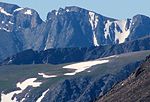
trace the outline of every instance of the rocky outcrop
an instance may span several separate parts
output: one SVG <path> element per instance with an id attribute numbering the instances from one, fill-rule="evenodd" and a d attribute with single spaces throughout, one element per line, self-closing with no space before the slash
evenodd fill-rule
<path id="1" fill-rule="evenodd" d="M 121 82 L 112 88 L 110 92 L 107 93 L 107 94 L 100 98 L 98 102 L 117 102 L 115 101 L 120 102 L 149 102 L 150 100 L 150 92 L 149 94 L 150 86 L 150 78 L 149 80 L 150 74 L 150 56 L 148 56 L 144 62 L 139 66 L 141 67 L 138 67 L 137 71 L 135 71 L 132 75 L 131 74 L 129 78 Z"/>

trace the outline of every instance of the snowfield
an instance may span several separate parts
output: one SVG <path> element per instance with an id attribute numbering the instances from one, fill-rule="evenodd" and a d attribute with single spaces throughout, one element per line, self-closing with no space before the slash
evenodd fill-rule
<path id="1" fill-rule="evenodd" d="M 38 73 L 38 75 L 42 76 L 44 78 L 53 78 L 58 76 L 56 75 L 47 75 L 43 73 Z"/>
<path id="2" fill-rule="evenodd" d="M 2 91 L 1 96 L 1 102 L 16 102 L 16 99 L 12 99 L 14 100 L 10 99 L 16 94 L 18 94 L 22 91 L 18 90 L 20 91 L 16 91 L 6 94 L 5 95 Z"/>
<path id="3" fill-rule="evenodd" d="M 17 83 L 17 87 L 21 88 L 21 90 L 23 90 L 27 88 L 28 86 L 37 87 L 41 85 L 43 83 L 39 82 L 34 82 L 38 79 L 36 78 L 30 78 L 28 79 L 21 83 L 22 82 Z"/>
<path id="4" fill-rule="evenodd" d="M 14 99 L 12 99 L 15 94 L 18 94 L 23 92 L 23 90 L 24 90 L 29 86 L 35 87 L 39 87 L 42 83 L 43 82 L 34 82 L 38 79 L 36 78 L 31 78 L 27 79 L 23 82 L 19 82 L 17 83 L 17 87 L 21 89 L 22 90 L 16 90 L 18 91 L 11 92 L 7 94 L 4 94 L 2 91 L 1 96 L 1 102 L 17 102 L 16 98 L 14 96 Z"/>
<path id="5" fill-rule="evenodd" d="M 91 68 L 93 66 L 101 64 L 107 63 L 110 61 L 108 60 L 96 60 L 94 61 L 89 61 L 77 63 L 65 66 L 62 68 L 70 69 L 74 69 L 75 71 L 71 73 L 66 73 L 63 75 L 74 75 L 81 72 L 85 71 L 87 69 Z"/>

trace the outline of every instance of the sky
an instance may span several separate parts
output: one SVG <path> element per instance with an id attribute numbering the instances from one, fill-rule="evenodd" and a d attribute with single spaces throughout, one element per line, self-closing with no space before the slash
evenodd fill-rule
<path id="1" fill-rule="evenodd" d="M 90 10 L 105 16 L 118 19 L 122 19 L 131 18 L 135 15 L 137 14 L 141 14 L 146 15 L 150 17 L 150 0 L 0 0 L 0 1 L 8 3 L 16 4 L 22 7 L 27 7 L 37 10 L 43 20 L 45 20 L 48 12 L 55 9 L 56 10 L 61 7 L 63 8 L 66 6 L 76 6 Z"/>

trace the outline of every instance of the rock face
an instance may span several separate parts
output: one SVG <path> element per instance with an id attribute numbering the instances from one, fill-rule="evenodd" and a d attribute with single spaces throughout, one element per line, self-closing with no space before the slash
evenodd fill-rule
<path id="1" fill-rule="evenodd" d="M 139 38 L 143 36 L 147 36 L 147 34 L 150 35 L 150 30 L 149 32 L 150 27 L 149 24 L 150 26 L 150 21 L 149 17 L 147 17 L 143 15 L 137 15 L 135 16 L 134 16 L 132 21 L 132 25 L 130 29 L 131 32 L 129 36 L 129 39 L 132 40 Z"/>
<path id="2" fill-rule="evenodd" d="M 2 59 L 11 55 L 17 52 L 19 52 L 30 48 L 39 50 L 40 49 L 42 34 L 42 30 L 45 24 L 41 19 L 36 11 L 32 9 L 26 8 L 21 8 L 18 6 L 10 4 L 2 3 L 0 3 L 0 36 L 1 34 L 0 41 L 0 59 Z"/>
<path id="3" fill-rule="evenodd" d="M 16 65 L 25 64 L 43 64 L 47 63 L 54 64 L 58 64 L 74 62 L 78 62 L 82 61 L 93 60 L 99 58 L 113 55 L 118 54 L 132 52 L 146 50 L 150 50 L 150 37 L 146 37 L 146 38 L 139 39 L 137 40 L 122 44 L 118 45 L 93 47 L 85 48 L 63 48 L 51 49 L 43 51 L 37 52 L 39 51 L 28 50 L 18 53 L 17 54 L 12 56 L 13 57 L 8 57 L 8 58 L 1 62 L 1 64 L 18 64 Z"/>
<path id="4" fill-rule="evenodd" d="M 54 48 L 78 47 L 86 47 L 95 46 L 108 45 L 124 43 L 127 41 L 135 40 L 135 39 L 146 36 L 149 36 L 150 28 L 149 30 L 150 24 L 150 18 L 143 15 L 135 15 L 132 19 L 120 20 L 109 18 L 88 10 L 73 6 L 68 7 L 64 8 L 60 8 L 59 10 L 54 10 L 48 13 L 46 21 L 42 21 L 38 14 L 35 10 L 28 8 L 22 8 L 16 5 L 4 3 L 0 2 L 0 32 L 1 36 L 0 41 L 0 60 L 1 60 L 9 56 L 18 52 L 23 51 L 27 49 L 31 49 L 40 51 L 45 49 Z"/>
<path id="5" fill-rule="evenodd" d="M 107 93 L 107 94 L 100 98 L 101 99 L 97 102 L 116 102 L 116 101 L 120 102 L 124 101 L 122 102 L 149 102 L 150 100 L 150 92 L 149 94 L 150 86 L 150 78 L 149 80 L 150 74 L 150 57 L 149 55 L 142 65 L 138 68 L 136 72 L 132 74 L 129 78 L 123 81 L 118 84 L 113 88 L 112 87 L 111 91 Z"/>

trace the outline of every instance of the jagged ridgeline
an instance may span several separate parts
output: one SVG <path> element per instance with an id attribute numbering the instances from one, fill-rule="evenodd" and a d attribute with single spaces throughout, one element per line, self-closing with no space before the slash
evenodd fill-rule
<path id="1" fill-rule="evenodd" d="M 0 98 L 1 102 L 92 102 L 97 100 L 111 90 L 112 87 L 121 81 L 128 78 L 128 76 L 135 71 L 146 56 L 150 55 L 150 18 L 146 16 L 138 14 L 132 18 L 127 18 L 122 20 L 106 17 L 95 12 L 74 6 L 63 8 L 49 12 L 45 21 L 42 20 L 37 12 L 30 8 L 23 8 L 16 5 L 4 3 L 0 2 L 0 73 Z"/>
<path id="2" fill-rule="evenodd" d="M 130 19 L 119 20 L 103 16 L 92 11 L 77 7 L 73 6 L 68 7 L 64 8 L 60 8 L 59 10 L 53 10 L 47 14 L 47 18 L 44 22 L 39 15 L 35 10 L 28 8 L 22 8 L 16 5 L 4 3 L 0 2 L 0 35 L 1 33 L 0 42 L 0 58 L 1 60 L 18 52 L 23 51 L 27 49 L 33 49 L 38 51 L 45 50 L 51 48 L 55 48 L 78 47 L 86 47 L 95 46 L 108 45 L 124 43 L 128 41 L 134 40 L 142 37 L 149 36 L 150 30 L 150 18 L 146 16 L 142 15 L 137 15 Z"/>

